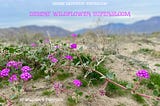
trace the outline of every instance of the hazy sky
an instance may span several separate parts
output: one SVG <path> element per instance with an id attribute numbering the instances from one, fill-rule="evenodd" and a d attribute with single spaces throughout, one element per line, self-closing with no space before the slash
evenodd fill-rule
<path id="1" fill-rule="evenodd" d="M 131 13 L 131 17 L 100 17 L 100 21 L 101 20 L 98 24 L 117 23 L 132 23 L 138 20 L 147 19 L 154 16 L 160 16 L 160 1 L 158 0 L 0 0 L 0 26 L 1 28 L 8 27 L 17 27 L 27 25 L 52 25 L 59 26 L 65 29 L 72 31 L 83 28 L 95 27 L 97 25 L 96 20 L 98 20 L 98 17 L 56 17 L 52 16 L 46 17 L 33 17 L 29 16 L 29 12 L 34 11 L 85 11 L 130 11 Z M 56 6 L 52 4 L 56 2 L 106 2 L 107 4 L 108 5 L 100 6 L 78 6 L 72 5 L 74 6 Z"/>

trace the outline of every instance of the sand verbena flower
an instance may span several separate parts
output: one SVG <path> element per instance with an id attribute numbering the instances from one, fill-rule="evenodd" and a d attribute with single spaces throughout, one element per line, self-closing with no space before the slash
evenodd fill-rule
<path id="1" fill-rule="evenodd" d="M 27 81 L 32 78 L 32 75 L 30 73 L 26 72 L 25 72 L 21 74 L 20 77 L 22 80 Z"/>
<path id="2" fill-rule="evenodd" d="M 32 69 L 28 66 L 23 66 L 21 69 L 21 70 L 23 73 L 26 72 L 30 72 Z"/>
<path id="3" fill-rule="evenodd" d="M 71 50 L 72 49 L 76 49 L 77 48 L 77 44 L 73 43 L 70 45 Z"/>
<path id="4" fill-rule="evenodd" d="M 12 67 L 16 69 L 23 67 L 22 66 L 22 62 L 19 62 L 11 60 L 12 61 L 10 61 L 5 65 L 8 67 Z"/>
<path id="5" fill-rule="evenodd" d="M 80 80 L 76 79 L 74 81 L 73 79 L 73 84 L 78 87 L 79 87 L 83 84 L 82 83 Z"/>
<path id="6" fill-rule="evenodd" d="M 145 78 L 146 79 L 150 78 L 150 76 L 147 70 L 139 70 L 136 72 L 136 76 L 140 78 Z"/>
<path id="7" fill-rule="evenodd" d="M 58 61 L 59 60 L 52 55 L 50 54 L 49 53 L 48 58 L 52 63 L 57 63 Z"/>
<path id="8" fill-rule="evenodd" d="M 1 72 L 0 73 L 0 77 L 5 77 L 9 76 L 10 69 L 6 68 L 4 70 L 3 68 Z"/>
<path id="9" fill-rule="evenodd" d="M 65 58 L 68 60 L 72 60 L 74 58 L 70 55 L 66 55 Z"/>
<path id="10" fill-rule="evenodd" d="M 9 79 L 10 82 L 13 82 L 18 80 L 17 75 L 15 74 L 13 74 Z"/>

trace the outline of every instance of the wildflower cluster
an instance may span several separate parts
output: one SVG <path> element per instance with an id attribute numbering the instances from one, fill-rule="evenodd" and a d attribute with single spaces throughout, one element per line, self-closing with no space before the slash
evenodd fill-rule
<path id="1" fill-rule="evenodd" d="M 10 61 L 5 65 L 8 67 L 12 67 L 16 69 L 18 69 L 22 67 L 22 62 L 12 61 L 14 60 Z"/>
<path id="2" fill-rule="evenodd" d="M 21 79 L 25 81 L 27 81 L 32 78 L 32 75 L 29 73 L 32 69 L 28 66 L 24 66 L 21 68 L 22 74 L 20 76 Z"/>
<path id="3" fill-rule="evenodd" d="M 19 80 L 18 79 L 18 78 L 17 74 L 14 74 L 18 72 L 14 72 L 12 71 L 15 70 L 17 71 L 19 68 L 21 71 L 21 73 L 20 78 L 25 81 L 26 81 L 32 78 L 32 75 L 29 73 L 32 69 L 28 66 L 22 66 L 22 62 L 12 61 L 14 60 L 10 61 L 6 64 L 6 68 L 2 69 L 0 72 L 0 76 L 1 78 L 5 77 L 9 77 L 9 81 L 12 82 Z"/>
<path id="4" fill-rule="evenodd" d="M 81 54 L 75 54 L 80 52 L 75 50 L 76 48 L 77 50 L 77 45 L 75 42 L 71 43 L 68 43 L 68 45 L 65 49 L 66 43 L 63 49 L 63 44 L 61 45 L 57 44 L 53 47 L 49 39 L 44 39 L 43 43 L 47 44 L 48 42 L 50 45 L 50 49 L 48 49 L 46 45 L 43 49 L 41 48 L 38 50 L 34 48 L 34 56 L 28 59 L 32 61 L 33 58 L 34 65 L 37 66 L 41 73 L 36 72 L 36 74 L 35 79 L 38 76 L 42 77 L 42 72 L 47 72 L 43 76 L 47 75 L 46 79 L 51 81 L 52 82 L 51 78 L 56 77 L 54 80 L 58 79 L 56 80 L 63 81 L 59 78 L 67 78 L 74 74 L 74 69 L 83 69 L 83 73 L 80 77 L 76 77 L 77 79 L 72 80 L 71 83 L 66 83 L 68 84 L 65 88 L 66 81 L 65 79 L 65 83 L 57 82 L 54 83 L 53 86 L 54 89 L 56 94 L 58 95 L 59 93 L 66 92 L 72 95 L 71 97 L 76 98 L 75 100 L 78 101 L 78 99 L 82 94 L 84 92 L 80 92 L 80 88 L 83 84 L 84 88 L 86 85 L 90 87 L 90 84 L 96 85 L 97 84 L 101 84 L 98 82 L 104 82 L 103 87 L 93 94 L 93 96 L 98 93 L 99 95 L 103 96 L 107 95 L 109 91 L 108 88 L 117 91 L 115 90 L 119 91 L 119 87 L 125 90 L 131 91 L 131 93 L 137 93 L 137 90 L 138 91 L 141 79 L 149 79 L 150 77 L 149 72 L 146 70 L 137 70 L 136 75 L 140 80 L 134 80 L 137 81 L 135 84 L 129 83 L 128 84 L 125 82 L 120 84 L 120 82 L 116 80 L 113 79 L 115 79 L 114 74 L 110 73 L 109 70 L 106 70 L 102 63 L 104 59 L 100 60 L 100 61 L 95 58 L 97 57 L 92 57 Z M 4 78 L 2 79 L 8 78 L 9 82 L 13 83 L 13 82 L 21 80 L 26 81 L 27 81 L 32 78 L 31 71 L 32 73 L 32 69 L 28 66 L 23 66 L 22 62 L 12 60 L 8 62 L 4 68 L 0 70 L 0 78 Z M 73 39 L 75 40 L 77 36 L 77 34 L 72 34 Z M 35 47 L 39 44 L 35 43 L 30 44 L 33 47 Z M 48 57 L 46 62 L 46 57 L 44 60 L 44 56 Z M 57 63 L 55 64 L 49 64 L 51 63 Z M 139 95 L 143 94 L 138 93 Z M 69 65 L 67 64 L 65 63 L 69 63 Z M 118 86 L 118 88 L 116 87 L 114 86 Z M 92 94 L 88 96 L 92 96 Z M 145 97 L 147 95 L 143 95 Z M 29 54 L 32 54 L 32 50 L 31 53 Z M 49 63 L 48 60 L 50 61 Z M 41 75 L 36 75 L 39 74 Z M 81 79 L 84 78 L 86 79 Z"/>

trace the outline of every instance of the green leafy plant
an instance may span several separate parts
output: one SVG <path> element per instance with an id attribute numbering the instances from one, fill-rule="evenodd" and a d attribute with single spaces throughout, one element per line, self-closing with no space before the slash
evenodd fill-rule
<path id="1" fill-rule="evenodd" d="M 111 83 L 108 83 L 108 84 L 105 90 L 106 90 L 106 95 L 110 97 L 123 96 L 129 93 L 128 91 L 124 90 L 117 86 Z M 128 82 L 124 81 L 119 81 L 115 79 L 115 83 L 116 82 L 124 86 L 127 86 Z"/>
<path id="2" fill-rule="evenodd" d="M 132 96 L 134 100 L 138 102 L 139 103 L 144 104 L 145 102 L 145 100 L 140 96 L 136 94 L 133 94 Z"/>
<path id="3" fill-rule="evenodd" d="M 55 91 L 50 90 L 46 90 L 42 92 L 42 95 L 45 96 L 49 96 L 55 93 L 53 92 Z"/>

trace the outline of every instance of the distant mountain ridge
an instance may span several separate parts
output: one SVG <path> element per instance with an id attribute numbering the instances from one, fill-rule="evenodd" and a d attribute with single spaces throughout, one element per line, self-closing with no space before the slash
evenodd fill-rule
<path id="1" fill-rule="evenodd" d="M 112 23 L 105 25 L 100 26 L 92 29 L 83 29 L 75 31 L 75 33 L 80 33 L 80 34 L 84 33 L 89 30 L 95 31 L 96 30 L 102 30 L 110 34 L 123 34 L 138 33 L 147 33 L 160 32 L 160 16 L 155 16 L 157 17 L 153 17 L 147 20 L 142 20 L 135 22 L 131 24 L 116 23 Z"/>
<path id="2" fill-rule="evenodd" d="M 23 35 L 27 33 L 28 34 L 35 34 L 40 33 L 44 35 L 47 35 L 47 30 L 51 36 L 66 36 L 71 34 L 71 32 L 59 27 L 53 26 L 41 26 L 43 27 L 34 25 L 28 25 L 30 26 L 25 26 L 17 28 L 13 27 L 9 28 L 6 28 L 0 29 L 0 36 L 10 36 Z"/>

